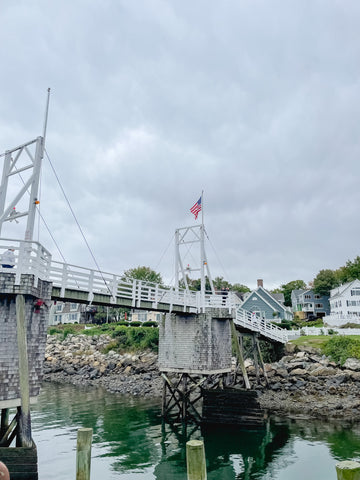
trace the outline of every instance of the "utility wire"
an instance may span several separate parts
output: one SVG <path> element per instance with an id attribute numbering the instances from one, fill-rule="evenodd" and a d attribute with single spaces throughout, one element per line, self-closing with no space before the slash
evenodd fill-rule
<path id="1" fill-rule="evenodd" d="M 112 293 L 102 273 L 95 257 L 90 246 L 80 225 L 75 214 L 62 185 L 53 165 L 46 149 L 45 150 L 46 156 L 52 169 L 58 183 L 62 192 L 71 212 L 86 245 L 95 264 L 97 268 L 98 272 L 99 272 L 106 287 L 112 297 Z"/>

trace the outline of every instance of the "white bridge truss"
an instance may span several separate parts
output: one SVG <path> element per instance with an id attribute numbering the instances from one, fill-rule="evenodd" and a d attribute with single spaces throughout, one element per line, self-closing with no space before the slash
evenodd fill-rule
<path id="1" fill-rule="evenodd" d="M 66 301 L 103 304 L 172 312 L 200 313 L 210 309 L 226 309 L 234 319 L 235 324 L 277 342 L 286 343 L 287 339 L 287 331 L 274 325 L 270 321 L 257 318 L 249 312 L 240 308 L 240 301 L 235 293 L 230 292 L 225 296 L 221 294 L 208 293 L 204 295 L 199 291 L 194 291 L 172 287 L 167 287 L 134 279 L 128 279 L 123 276 L 77 266 L 52 260 L 51 253 L 39 243 L 34 241 L 19 240 L 0 238 L 0 249 L 5 250 L 12 245 L 15 249 L 16 264 L 12 270 L 0 266 L 1 273 L 13 273 L 15 277 L 15 284 L 20 284 L 21 274 L 34 274 L 35 282 L 39 279 L 51 282 L 53 289 L 53 298 Z"/>

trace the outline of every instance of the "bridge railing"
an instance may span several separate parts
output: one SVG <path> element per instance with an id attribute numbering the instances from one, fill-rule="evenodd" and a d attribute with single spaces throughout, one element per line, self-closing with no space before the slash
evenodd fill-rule
<path id="1" fill-rule="evenodd" d="M 7 238 L 0 238 L 0 271 L 15 274 L 15 283 L 20 285 L 21 274 L 30 274 L 34 275 L 36 283 L 38 278 L 47 280 L 49 276 L 51 261 L 51 253 L 37 241 L 16 240 Z M 3 264 L 1 260 L 3 253 L 10 248 L 14 250 L 15 262 L 14 266 L 10 269 L 2 266 Z M 5 259 L 3 263 L 8 263 Z"/>
<path id="2" fill-rule="evenodd" d="M 225 309 L 230 312 L 236 309 L 236 322 L 248 327 L 278 341 L 286 341 L 287 332 L 266 320 L 259 319 L 239 307 L 239 299 L 234 292 L 230 292 L 225 295 L 221 292 L 216 294 L 208 293 L 204 295 L 198 291 L 189 291 L 129 278 L 123 276 L 51 260 L 51 253 L 38 242 L 21 241 L 12 239 L 0 238 L 0 249 L 6 250 L 12 246 L 15 251 L 15 264 L 12 271 L 16 276 L 16 284 L 20 284 L 20 277 L 22 273 L 33 274 L 35 279 L 39 278 L 52 282 L 53 286 L 60 288 L 59 298 L 67 298 L 66 290 L 85 292 L 88 302 L 92 302 L 95 294 L 103 295 L 106 302 L 116 304 L 119 297 L 128 300 L 127 304 L 134 308 L 142 306 L 144 309 L 144 302 L 150 303 L 151 308 L 172 311 L 174 305 L 182 307 L 184 311 L 197 312 L 204 312 L 207 308 Z M 0 271 L 8 273 L 10 269 L 0 267 Z"/>
<path id="3" fill-rule="evenodd" d="M 287 330 L 281 328 L 270 321 L 266 319 L 259 318 L 255 315 L 245 310 L 240 307 L 238 307 L 236 311 L 236 316 L 235 323 L 243 326 L 253 331 L 256 331 L 265 336 L 279 342 L 284 343 L 288 342 L 288 335 Z"/>

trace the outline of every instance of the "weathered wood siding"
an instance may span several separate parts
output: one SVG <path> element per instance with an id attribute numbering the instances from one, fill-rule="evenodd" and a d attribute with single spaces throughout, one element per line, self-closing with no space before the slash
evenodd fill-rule
<path id="1" fill-rule="evenodd" d="M 231 335 L 230 322 L 229 318 L 222 318 L 216 317 L 211 313 L 195 315 L 176 314 L 167 314 L 160 323 L 159 327 L 159 365 L 160 371 L 184 372 L 193 373 L 204 373 L 229 372 L 231 369 Z"/>

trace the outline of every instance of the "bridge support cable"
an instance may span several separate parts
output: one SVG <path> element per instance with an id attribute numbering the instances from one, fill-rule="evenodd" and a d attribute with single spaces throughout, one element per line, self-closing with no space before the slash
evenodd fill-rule
<path id="1" fill-rule="evenodd" d="M 101 271 L 97 261 L 93 252 L 82 229 L 73 209 L 69 200 L 62 185 L 48 153 L 45 148 L 45 153 L 56 179 L 65 199 L 72 215 L 76 223 L 82 237 L 93 260 L 96 267 L 101 275 Z M 113 293 L 109 287 L 104 277 L 103 276 L 103 281 L 111 296 L 113 296 Z"/>

